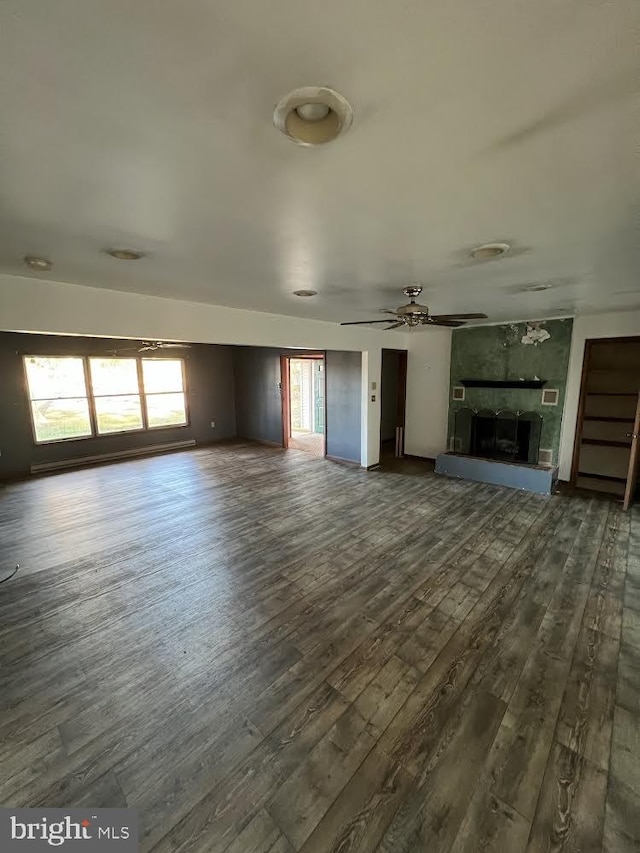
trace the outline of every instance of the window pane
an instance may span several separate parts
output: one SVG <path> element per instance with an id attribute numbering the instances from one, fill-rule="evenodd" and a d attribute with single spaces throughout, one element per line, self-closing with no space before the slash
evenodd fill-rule
<path id="1" fill-rule="evenodd" d="M 37 441 L 42 442 L 71 438 L 92 436 L 89 414 L 88 403 L 86 398 L 43 400 L 32 402 L 32 416 Z"/>
<path id="2" fill-rule="evenodd" d="M 182 359 L 143 359 L 142 363 L 143 369 L 144 389 L 147 394 L 151 393 L 172 392 L 183 391 Z"/>
<path id="3" fill-rule="evenodd" d="M 82 358 L 72 357 L 45 357 L 27 356 L 25 362 L 29 389 L 30 399 L 43 399 L 50 400 L 54 398 L 68 397 L 73 398 L 86 397 L 86 391 L 84 370 Z"/>
<path id="4" fill-rule="evenodd" d="M 139 394 L 136 358 L 90 358 L 92 386 L 94 395 Z"/>
<path id="5" fill-rule="evenodd" d="M 98 433 L 102 434 L 141 429 L 143 425 L 141 411 L 140 398 L 137 394 L 128 396 L 96 397 L 95 404 Z"/>
<path id="6" fill-rule="evenodd" d="M 149 427 L 165 426 L 172 425 L 185 425 L 187 421 L 186 414 L 184 394 L 179 393 L 175 394 L 164 394 L 150 395 L 146 397 L 148 420 Z"/>

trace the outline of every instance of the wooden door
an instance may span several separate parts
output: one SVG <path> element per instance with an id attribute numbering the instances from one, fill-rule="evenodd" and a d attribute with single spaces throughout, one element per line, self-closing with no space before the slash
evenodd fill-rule
<path id="1" fill-rule="evenodd" d="M 282 417 L 283 437 L 282 444 L 284 448 L 288 448 L 291 434 L 290 392 L 290 363 L 288 357 L 281 355 L 280 359 L 281 369 L 281 375 L 280 388 L 282 411 Z"/>
<path id="2" fill-rule="evenodd" d="M 640 395 L 639 393 L 634 423 L 633 432 L 627 435 L 631 438 L 631 448 L 628 471 L 624 499 L 624 510 L 627 511 L 633 501 L 638 475 L 638 471 L 640 463 L 640 450 L 639 446 L 640 438 Z"/>

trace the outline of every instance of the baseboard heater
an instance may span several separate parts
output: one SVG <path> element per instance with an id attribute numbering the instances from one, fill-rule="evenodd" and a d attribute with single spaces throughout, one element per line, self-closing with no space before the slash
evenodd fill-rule
<path id="1" fill-rule="evenodd" d="M 183 449 L 196 446 L 196 440 L 191 439 L 182 441 L 160 444 L 109 453 L 99 454 L 52 462 L 40 463 L 31 466 L 29 471 L 33 474 L 88 465 L 95 463 L 111 461 Z"/>

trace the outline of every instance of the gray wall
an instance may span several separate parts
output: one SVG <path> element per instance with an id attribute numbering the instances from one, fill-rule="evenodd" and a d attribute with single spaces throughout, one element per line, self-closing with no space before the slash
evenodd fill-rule
<path id="1" fill-rule="evenodd" d="M 327 421 L 326 425 L 327 455 L 360 463 L 361 455 L 361 352 L 347 352 L 327 351 L 326 356 L 326 375 Z"/>
<path id="2" fill-rule="evenodd" d="M 381 400 L 381 441 L 394 440 L 397 423 L 398 375 L 399 365 L 399 351 L 383 349 L 382 354 L 381 386 L 380 390 Z"/>
<path id="3" fill-rule="evenodd" d="M 0 333 L 0 478 L 28 475 L 30 465 L 39 463 L 64 461 L 83 456 L 106 453 L 180 440 L 193 439 L 202 444 L 236 435 L 232 351 L 231 347 L 196 344 L 190 349 L 165 352 L 166 357 L 185 357 L 190 420 L 189 426 L 158 429 L 147 432 L 116 434 L 36 446 L 33 439 L 22 359 L 22 355 L 91 355 L 112 354 L 114 349 L 135 345 L 134 341 L 5 333 Z M 212 420 L 217 421 L 215 430 L 209 425 Z M 159 351 L 154 356 L 160 357 L 164 354 Z"/>
<path id="4" fill-rule="evenodd" d="M 283 437 L 282 414 L 282 405 L 280 391 L 280 350 L 272 348 L 248 347 L 234 347 L 234 368 L 236 395 L 236 423 L 237 435 L 243 438 L 265 441 L 282 445 Z"/>
<path id="5" fill-rule="evenodd" d="M 27 475 L 32 464 L 71 460 L 75 458 L 188 439 L 203 443 L 237 436 L 282 444 L 282 419 L 280 389 L 280 354 L 296 355 L 296 351 L 271 348 L 222 346 L 195 344 L 188 350 L 165 353 L 168 358 L 178 354 L 185 358 L 191 423 L 186 427 L 169 428 L 137 433 L 125 433 L 40 445 L 33 441 L 22 359 L 22 355 L 91 355 L 112 354 L 115 349 L 136 344 L 120 340 L 7 333 L 0 333 L 0 478 Z M 327 352 L 326 360 L 327 455 L 360 463 L 361 357 L 360 352 Z M 212 420 L 216 421 L 216 429 L 209 427 Z"/>
<path id="6" fill-rule="evenodd" d="M 283 433 L 280 388 L 280 355 L 305 355 L 291 350 L 253 347 L 234 347 L 237 434 L 241 437 L 282 444 Z M 325 352 L 326 376 L 326 449 L 327 455 L 360 463 L 361 455 L 360 419 L 361 407 L 361 352 Z"/>

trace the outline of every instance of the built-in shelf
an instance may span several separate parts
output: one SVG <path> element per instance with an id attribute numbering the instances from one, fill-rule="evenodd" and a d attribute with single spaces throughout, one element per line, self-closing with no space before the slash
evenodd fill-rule
<path id="1" fill-rule="evenodd" d="M 590 438 L 583 438 L 582 443 L 587 445 L 622 448 L 631 448 L 631 441 L 621 441 Z"/>
<path id="2" fill-rule="evenodd" d="M 617 482 L 626 483 L 626 478 L 588 472 L 579 471 L 577 475 L 579 477 L 585 477 L 600 480 Z"/>
<path id="3" fill-rule="evenodd" d="M 638 368 L 636 367 L 631 368 L 617 367 L 618 366 L 610 367 L 594 367 L 590 367 L 590 372 L 596 372 L 619 373 L 629 373 L 634 375 L 638 375 Z"/>
<path id="4" fill-rule="evenodd" d="M 499 380 L 489 379 L 462 379 L 459 383 L 465 387 L 488 388 L 508 388 L 512 389 L 516 388 L 525 389 L 540 389 L 545 385 L 547 380 L 532 379 L 528 380 L 514 379 Z"/>
<path id="5" fill-rule="evenodd" d="M 607 396 L 626 397 L 630 397 L 635 399 L 639 396 L 637 392 L 609 392 L 591 391 L 587 391 L 586 396 Z"/>
<path id="6" fill-rule="evenodd" d="M 605 422 L 628 423 L 634 423 L 634 418 L 617 417 L 605 416 L 596 416 L 593 415 L 589 416 L 585 416 L 584 419 L 586 421 L 600 421 Z"/>

